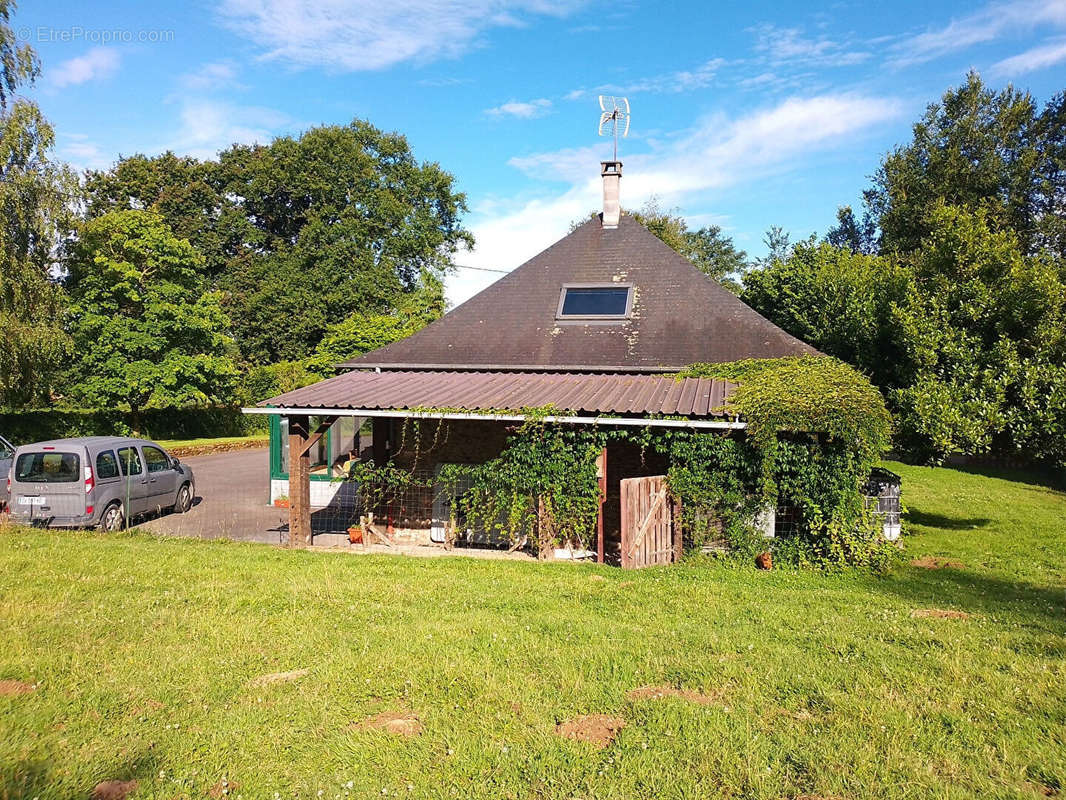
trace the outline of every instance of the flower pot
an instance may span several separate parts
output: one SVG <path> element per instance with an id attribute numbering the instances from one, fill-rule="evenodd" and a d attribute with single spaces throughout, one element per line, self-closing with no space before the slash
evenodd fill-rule
<path id="1" fill-rule="evenodd" d="M 290 503 L 287 498 L 278 498 L 274 500 L 274 506 L 280 508 L 290 508 Z"/>
<path id="2" fill-rule="evenodd" d="M 361 526 L 348 527 L 349 540 L 351 544 L 358 544 L 363 542 L 363 531 Z"/>

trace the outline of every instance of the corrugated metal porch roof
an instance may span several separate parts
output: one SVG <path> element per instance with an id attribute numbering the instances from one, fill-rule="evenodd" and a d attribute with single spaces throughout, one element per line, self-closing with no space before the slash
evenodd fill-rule
<path id="1" fill-rule="evenodd" d="M 352 371 L 267 400 L 258 405 L 296 408 L 398 410 L 430 408 L 482 412 L 553 406 L 562 411 L 578 413 L 634 415 L 679 415 L 689 417 L 724 417 L 723 407 L 736 385 L 723 380 L 702 378 L 675 379 L 669 376 L 641 374 L 582 374 L 443 371 Z"/>

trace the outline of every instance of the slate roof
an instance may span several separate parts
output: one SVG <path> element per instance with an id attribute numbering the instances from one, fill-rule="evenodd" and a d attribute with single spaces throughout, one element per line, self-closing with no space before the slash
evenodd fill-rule
<path id="1" fill-rule="evenodd" d="M 421 408 L 467 409 L 471 411 L 516 410 L 553 404 L 561 411 L 596 414 L 641 415 L 726 416 L 723 407 L 735 387 L 732 383 L 716 379 L 692 378 L 677 380 L 670 376 L 653 375 L 555 373 L 397 371 L 353 371 L 292 391 L 260 404 L 290 408 L 325 408 L 381 410 L 407 410 Z"/>
<path id="2" fill-rule="evenodd" d="M 812 354 L 818 352 L 773 324 L 697 269 L 630 216 L 623 216 L 617 229 L 603 229 L 597 216 L 437 321 L 409 337 L 345 363 L 339 368 L 542 370 L 628 371 L 633 372 L 671 371 L 696 362 L 722 363 L 748 358 Z M 616 284 L 630 283 L 635 287 L 631 319 L 592 322 L 557 320 L 561 287 L 567 283 Z"/>

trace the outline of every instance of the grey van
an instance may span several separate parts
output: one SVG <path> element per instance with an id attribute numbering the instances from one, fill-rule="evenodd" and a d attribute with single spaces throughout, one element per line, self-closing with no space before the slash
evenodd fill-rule
<path id="1" fill-rule="evenodd" d="M 122 437 L 86 437 L 42 442 L 16 448 L 8 476 L 12 521 L 54 527 L 99 527 L 105 530 L 120 530 L 130 519 L 146 513 L 172 509 L 180 513 L 188 511 L 193 502 L 195 486 L 192 470 L 151 441 Z"/>
<path id="2" fill-rule="evenodd" d="M 15 447 L 2 436 L 0 436 L 0 511 L 6 507 L 9 497 L 9 492 L 6 480 L 2 479 L 7 476 L 11 466 Z"/>

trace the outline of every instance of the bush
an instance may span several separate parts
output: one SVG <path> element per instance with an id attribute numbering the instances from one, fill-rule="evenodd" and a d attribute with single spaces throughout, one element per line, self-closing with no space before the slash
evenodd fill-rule
<path id="1" fill-rule="evenodd" d="M 129 435 L 133 433 L 149 438 L 175 439 L 248 435 L 267 431 L 267 417 L 243 415 L 237 407 L 197 408 L 179 409 L 148 409 L 136 415 L 118 410 L 66 409 L 53 409 L 0 412 L 0 433 L 16 445 L 51 439 L 98 435 Z"/>

